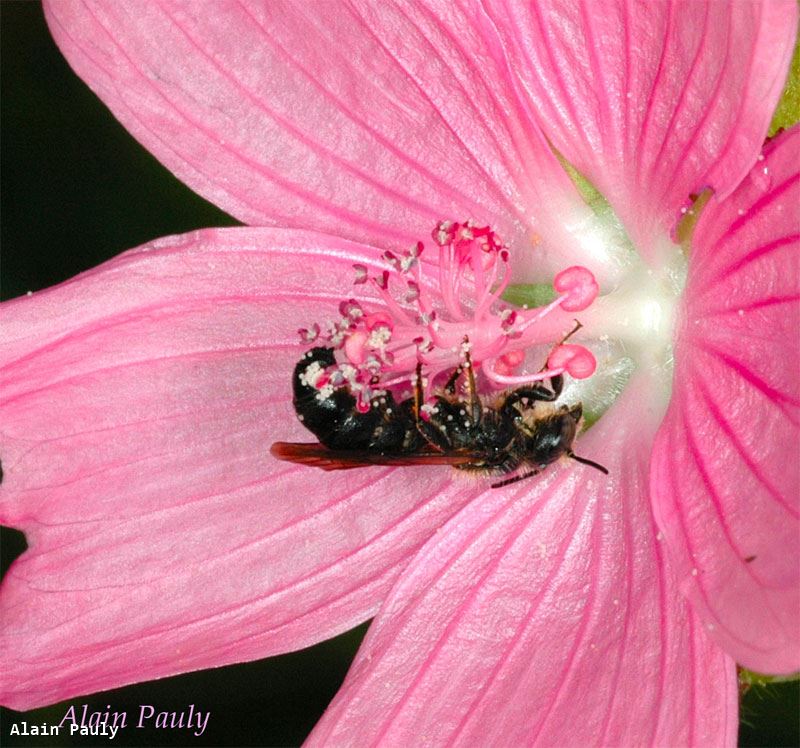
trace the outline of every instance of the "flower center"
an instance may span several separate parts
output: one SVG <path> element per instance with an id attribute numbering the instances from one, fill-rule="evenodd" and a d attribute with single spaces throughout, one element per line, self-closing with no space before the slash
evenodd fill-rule
<path id="1" fill-rule="evenodd" d="M 582 401 L 589 424 L 601 416 L 621 393 L 634 370 L 645 373 L 652 383 L 651 391 L 653 398 L 648 405 L 656 418 L 660 409 L 665 409 L 671 392 L 673 368 L 673 338 L 678 305 L 686 281 L 687 259 L 682 248 L 664 237 L 657 254 L 662 260 L 658 267 L 650 267 L 631 246 L 627 263 L 617 278 L 613 288 L 602 295 L 580 316 L 587 334 L 585 342 L 598 361 L 598 373 L 588 381 L 568 382 L 563 395 L 566 401 Z M 609 256 L 619 256 L 619 248 L 610 247 Z"/>
<path id="2" fill-rule="evenodd" d="M 481 390 L 514 387 L 567 373 L 577 380 L 587 378 L 596 370 L 595 356 L 584 346 L 565 342 L 580 326 L 570 315 L 587 309 L 597 297 L 598 286 L 590 270 L 576 265 L 561 271 L 552 282 L 557 297 L 549 304 L 533 308 L 513 308 L 501 299 L 511 278 L 508 249 L 489 227 L 446 221 L 437 225 L 431 235 L 438 254 L 433 263 L 420 260 L 426 246 L 420 241 L 403 254 L 384 253 L 387 269 L 372 275 L 366 266 L 356 264 L 356 284 L 373 283 L 379 298 L 369 301 L 345 300 L 339 305 L 340 319 L 299 331 L 304 344 L 323 340 L 340 351 L 336 365 L 304 374 L 320 391 L 320 396 L 345 383 L 356 398 L 358 409 L 365 411 L 391 387 L 412 384 L 421 366 L 425 398 L 431 398 L 433 388 L 471 359 Z M 527 350 L 542 343 L 552 346 L 545 365 L 536 372 L 522 372 Z"/>

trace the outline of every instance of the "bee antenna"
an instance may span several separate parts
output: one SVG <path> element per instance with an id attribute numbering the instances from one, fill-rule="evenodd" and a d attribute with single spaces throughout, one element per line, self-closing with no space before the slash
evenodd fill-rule
<path id="1" fill-rule="evenodd" d="M 608 469 L 598 463 L 595 462 L 586 458 L 581 457 L 572 452 L 567 452 L 568 456 L 573 459 L 583 464 L 593 467 L 598 470 L 607 475 L 609 473 Z"/>

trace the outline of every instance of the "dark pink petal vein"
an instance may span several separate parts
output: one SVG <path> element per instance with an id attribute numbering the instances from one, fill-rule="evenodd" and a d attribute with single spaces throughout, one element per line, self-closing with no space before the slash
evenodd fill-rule
<path id="1" fill-rule="evenodd" d="M 270 442 L 281 439 L 309 440 L 291 409 L 290 373 L 300 353 L 296 328 L 332 313 L 352 282 L 352 262 L 369 263 L 376 250 L 315 234 L 265 229 L 231 229 L 163 239 L 122 256 L 59 287 L 2 306 L 0 455 L 6 476 L 0 491 L 0 520 L 25 531 L 30 548 L 13 566 L 3 583 L 1 613 L 2 702 L 19 710 L 131 682 L 298 649 L 348 629 L 373 614 L 400 568 L 432 532 L 479 489 L 451 482 L 449 470 L 376 468 L 325 476 L 269 457 Z"/>
<path id="2" fill-rule="evenodd" d="M 648 404 L 651 383 L 639 374 L 616 405 L 580 442 L 580 451 L 610 467 L 608 478 L 590 468 L 554 469 L 537 481 L 523 482 L 505 491 L 486 491 L 451 519 L 408 565 L 373 623 L 342 688 L 312 735 L 310 745 L 409 745 L 422 737 L 434 745 L 734 745 L 737 726 L 737 697 L 734 662 L 713 643 L 679 591 L 677 581 L 666 562 L 646 495 L 648 454 L 658 417 Z"/>
<path id="3" fill-rule="evenodd" d="M 655 261 L 668 246 L 656 243 L 668 234 L 689 194 L 711 184 L 723 198 L 733 190 L 754 163 L 785 81 L 797 29 L 798 8 L 795 0 L 765 0 L 755 3 L 714 1 L 626 3 L 598 0 L 549 0 L 531 3 L 490 0 L 487 12 L 502 33 L 505 52 L 531 105 L 531 110 L 548 138 L 610 201 L 640 251 Z"/>
<path id="4" fill-rule="evenodd" d="M 240 3 L 155 2 L 151 3 L 61 0 L 45 4 L 50 28 L 65 56 L 132 134 L 192 188 L 246 223 L 318 229 L 384 246 L 416 241 L 441 218 L 471 218 L 490 223 L 506 239 L 528 249 L 532 230 L 558 253 L 575 241 L 563 229 L 565 211 L 578 209 L 577 194 L 527 112 L 519 105 L 506 66 L 494 57 L 470 19 L 453 3 L 396 2 L 308 3 L 298 2 Z"/>
<path id="5" fill-rule="evenodd" d="M 751 174 L 728 200 L 709 203 L 697 225 L 677 347 L 673 401 L 656 442 L 651 483 L 656 511 L 678 564 L 684 587 L 716 639 L 744 666 L 764 672 L 786 673 L 800 669 L 800 386 L 800 359 L 797 342 L 800 314 L 800 131 L 797 126 L 768 145 Z"/>

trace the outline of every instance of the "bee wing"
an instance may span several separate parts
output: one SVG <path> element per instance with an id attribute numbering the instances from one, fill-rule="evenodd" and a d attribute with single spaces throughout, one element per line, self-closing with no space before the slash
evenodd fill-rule
<path id="1" fill-rule="evenodd" d="M 457 452 L 446 453 L 422 451 L 414 453 L 375 453 L 364 450 L 331 450 L 319 443 L 297 443 L 277 442 L 272 445 L 270 452 L 277 459 L 320 468 L 326 470 L 334 470 L 349 469 L 374 465 L 398 466 L 419 465 L 461 465 L 476 461 L 477 457 L 473 453 Z"/>

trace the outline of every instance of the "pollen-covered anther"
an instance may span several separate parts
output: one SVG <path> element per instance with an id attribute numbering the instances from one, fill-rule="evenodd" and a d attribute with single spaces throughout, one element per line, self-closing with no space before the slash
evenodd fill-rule
<path id="1" fill-rule="evenodd" d="M 451 243 L 455 237 L 455 232 L 459 224 L 446 220 L 438 223 L 432 233 L 433 240 L 440 246 L 445 246 Z"/>
<path id="2" fill-rule="evenodd" d="M 392 333 L 391 327 L 384 325 L 377 325 L 373 327 L 367 326 L 369 333 L 366 343 L 370 348 L 382 350 L 391 339 Z"/>
<path id="3" fill-rule="evenodd" d="M 316 341 L 319 337 L 321 332 L 320 327 L 317 323 L 313 323 L 310 328 L 299 328 L 298 333 L 302 342 L 306 344 Z"/>
<path id="4" fill-rule="evenodd" d="M 409 254 L 402 258 L 400 265 L 400 272 L 406 274 L 413 268 L 417 261 L 417 256 Z"/>
<path id="5" fill-rule="evenodd" d="M 343 318 L 351 320 L 357 320 L 363 317 L 364 315 L 363 309 L 357 301 L 353 299 L 340 302 L 339 311 Z"/>
<path id="6" fill-rule="evenodd" d="M 418 319 L 420 324 L 429 327 L 434 324 L 437 316 L 434 310 L 430 312 L 424 312 L 419 315 Z"/>
<path id="7" fill-rule="evenodd" d="M 429 339 L 417 338 L 415 341 L 416 348 L 419 354 L 426 354 L 430 353 L 436 349 L 432 341 Z"/>
<path id="8" fill-rule="evenodd" d="M 511 309 L 505 309 L 500 313 L 501 321 L 501 328 L 507 333 L 512 332 L 513 327 L 517 320 L 517 313 Z"/>
<path id="9" fill-rule="evenodd" d="M 355 271 L 355 276 L 354 285 L 360 285 L 366 283 L 368 280 L 368 268 L 361 264 L 354 264 L 353 267 Z"/>
<path id="10" fill-rule="evenodd" d="M 387 271 L 383 271 L 380 275 L 373 278 L 374 281 L 378 288 L 384 291 L 388 289 L 390 273 Z"/>
<path id="11" fill-rule="evenodd" d="M 392 252 L 387 250 L 383 255 L 383 257 L 396 271 L 401 272 L 401 261 L 399 257 Z"/>

